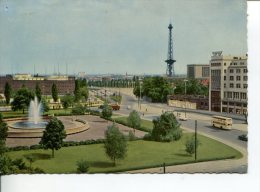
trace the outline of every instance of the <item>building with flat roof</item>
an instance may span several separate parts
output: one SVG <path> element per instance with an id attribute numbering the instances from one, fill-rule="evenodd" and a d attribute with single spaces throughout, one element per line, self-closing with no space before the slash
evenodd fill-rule
<path id="1" fill-rule="evenodd" d="M 196 79 L 202 80 L 203 79 L 209 79 L 209 64 L 188 64 L 187 67 L 187 78 Z"/>
<path id="2" fill-rule="evenodd" d="M 248 87 L 247 80 L 247 56 L 223 56 L 221 50 L 217 52 L 213 52 L 210 62 L 210 75 L 209 98 L 209 111 L 225 112 L 230 113 L 243 114 L 247 112 L 247 85 Z"/>
<path id="3" fill-rule="evenodd" d="M 12 75 L 0 76 L 0 93 L 4 93 L 4 88 L 6 83 L 8 82 L 11 86 L 13 91 L 17 91 L 19 89 L 24 85 L 28 88 L 34 90 L 36 86 L 37 82 L 38 83 L 41 89 L 43 95 L 51 95 L 51 88 L 53 84 L 56 84 L 58 91 L 59 95 L 64 95 L 68 93 L 73 93 L 75 88 L 75 77 L 71 76 L 64 76 L 66 75 L 60 76 L 33 76 L 30 74 L 15 74 L 17 75 Z"/>

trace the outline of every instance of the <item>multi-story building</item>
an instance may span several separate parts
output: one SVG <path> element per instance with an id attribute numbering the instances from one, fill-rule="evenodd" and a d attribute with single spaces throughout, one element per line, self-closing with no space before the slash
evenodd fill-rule
<path id="1" fill-rule="evenodd" d="M 221 51 L 217 52 L 213 52 L 210 62 L 210 75 L 209 98 L 209 110 L 212 111 L 233 113 L 242 114 L 247 112 L 247 56 L 224 56 Z"/>
<path id="2" fill-rule="evenodd" d="M 209 77 L 209 65 L 207 64 L 188 64 L 187 67 L 187 78 L 198 79 L 208 79 Z"/>
<path id="3" fill-rule="evenodd" d="M 15 91 L 19 89 L 24 85 L 30 89 L 35 89 L 37 83 L 38 83 L 41 89 L 43 95 L 51 95 L 51 90 L 52 84 L 56 84 L 58 91 L 59 95 L 64 95 L 68 93 L 73 93 L 73 92 L 75 88 L 75 77 L 65 76 L 33 76 L 29 74 L 19 74 L 15 75 L 12 75 L 0 76 L 0 93 L 4 92 L 5 85 L 7 81 L 11 86 L 13 91 Z"/>

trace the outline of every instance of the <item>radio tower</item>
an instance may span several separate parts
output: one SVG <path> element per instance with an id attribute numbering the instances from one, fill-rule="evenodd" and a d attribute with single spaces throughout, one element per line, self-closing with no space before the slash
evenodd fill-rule
<path id="1" fill-rule="evenodd" d="M 168 77 L 172 77 L 175 73 L 174 72 L 174 62 L 175 62 L 177 61 L 173 59 L 173 49 L 172 34 L 172 27 L 173 29 L 171 22 L 168 27 L 169 31 L 168 47 L 167 61 L 166 59 L 165 62 L 167 63 L 167 67 L 166 74 Z"/>

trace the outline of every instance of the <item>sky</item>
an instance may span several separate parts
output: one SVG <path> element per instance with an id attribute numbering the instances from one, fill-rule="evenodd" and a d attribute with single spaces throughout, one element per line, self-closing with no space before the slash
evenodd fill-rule
<path id="1" fill-rule="evenodd" d="M 159 1 L 155 0 L 52 0 L 0 0 L 0 74 L 29 73 L 50 74 L 59 72 L 65 74 L 76 74 L 81 71 L 90 74 L 104 74 L 109 73 L 126 74 L 165 74 L 168 44 L 168 26 L 171 21 L 173 28 L 173 43 L 174 59 L 178 61 L 174 65 L 176 74 L 185 74 L 187 70 L 187 64 L 208 64 L 213 51 L 223 51 L 223 55 L 243 55 L 247 54 L 246 7 L 246 0 L 163 0 Z"/>

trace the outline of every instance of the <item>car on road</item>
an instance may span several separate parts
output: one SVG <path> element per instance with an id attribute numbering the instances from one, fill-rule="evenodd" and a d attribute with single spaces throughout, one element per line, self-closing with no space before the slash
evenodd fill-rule
<path id="1" fill-rule="evenodd" d="M 183 116 L 184 117 L 180 117 L 179 120 L 183 121 L 187 121 L 189 119 L 187 117 Z"/>

